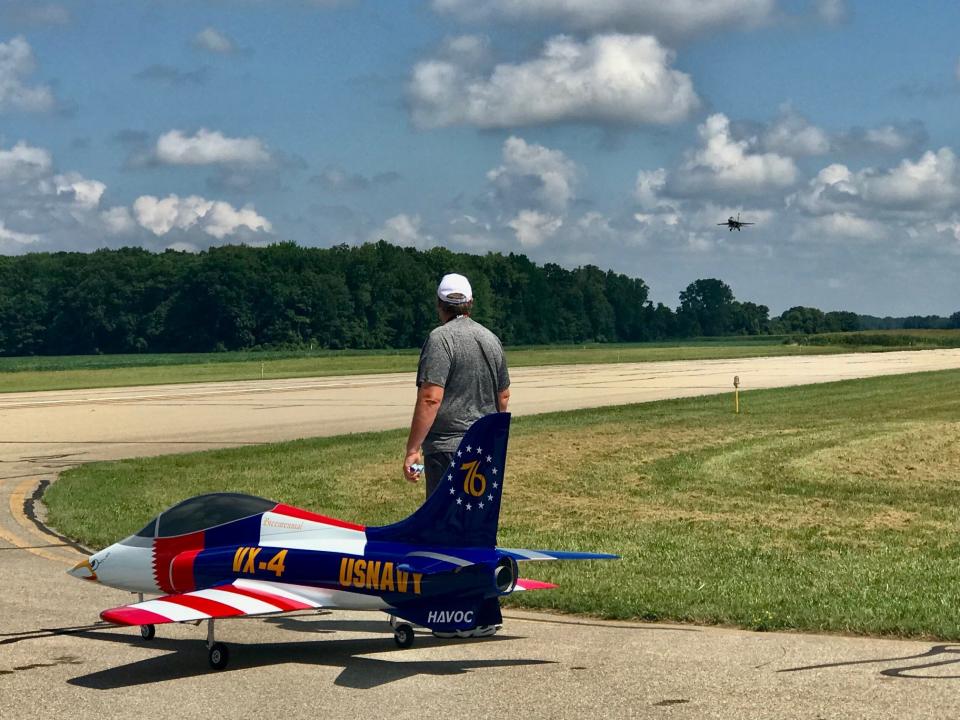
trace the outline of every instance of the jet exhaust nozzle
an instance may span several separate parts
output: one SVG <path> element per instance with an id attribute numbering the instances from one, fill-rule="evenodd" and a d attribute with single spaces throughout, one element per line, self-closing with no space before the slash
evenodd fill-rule
<path id="1" fill-rule="evenodd" d="M 512 558 L 504 556 L 498 562 L 494 570 L 494 581 L 497 591 L 501 594 L 505 595 L 511 593 L 516 586 L 519 573 L 517 561 Z"/>

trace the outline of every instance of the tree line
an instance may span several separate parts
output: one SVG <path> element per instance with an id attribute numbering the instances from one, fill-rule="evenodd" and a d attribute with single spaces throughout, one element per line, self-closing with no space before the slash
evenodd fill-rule
<path id="1" fill-rule="evenodd" d="M 793 308 L 777 318 L 770 318 L 767 306 L 737 301 L 728 285 L 717 279 L 698 279 L 681 292 L 677 309 L 650 301 L 645 281 L 589 265 L 570 270 L 551 263 L 537 265 L 521 254 L 460 255 L 440 247 L 424 251 L 380 243 L 307 249 L 288 242 L 264 247 L 224 246 L 197 253 L 173 252 L 153 253 L 137 247 L 82 253 L 39 253 L 0 257 L 0 356 L 219 351 L 264 348 L 417 348 L 436 323 L 435 290 L 439 278 L 448 271 L 467 274 L 475 291 L 475 317 L 511 345 L 593 342 L 628 342 L 725 335 L 749 335 L 860 329 L 860 318 L 852 313 L 824 313 L 812 308 Z"/>

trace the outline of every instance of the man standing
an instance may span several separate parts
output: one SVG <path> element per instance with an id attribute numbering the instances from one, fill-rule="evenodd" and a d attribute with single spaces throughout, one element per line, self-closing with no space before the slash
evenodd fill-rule
<path id="1" fill-rule="evenodd" d="M 413 467 L 419 460 L 421 446 L 424 456 L 425 491 L 428 498 L 440 483 L 465 432 L 479 417 L 498 411 L 506 411 L 510 393 L 510 381 L 502 346 L 496 335 L 470 318 L 473 302 L 472 287 L 465 276 L 449 273 L 442 278 L 437 291 L 437 309 L 441 325 L 431 332 L 421 350 L 417 378 L 418 392 L 403 465 L 404 475 L 411 482 L 416 482 L 420 473 Z"/>

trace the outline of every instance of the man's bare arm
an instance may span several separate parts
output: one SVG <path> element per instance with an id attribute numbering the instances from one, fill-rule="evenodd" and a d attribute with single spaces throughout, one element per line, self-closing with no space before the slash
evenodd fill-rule
<path id="1" fill-rule="evenodd" d="M 410 466 L 419 462 L 421 446 L 434 422 L 444 395 L 444 387 L 428 383 L 423 383 L 418 389 L 417 398 L 407 442 L 403 470 L 405 478 L 411 482 L 416 482 L 418 475 L 409 470 Z"/>
<path id="2" fill-rule="evenodd" d="M 509 387 L 498 393 L 498 408 L 500 412 L 506 412 L 507 410 L 510 397 L 510 389 Z"/>

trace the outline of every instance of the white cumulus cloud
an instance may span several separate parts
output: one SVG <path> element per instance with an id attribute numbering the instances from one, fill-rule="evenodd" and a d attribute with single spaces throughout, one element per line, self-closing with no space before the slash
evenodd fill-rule
<path id="1" fill-rule="evenodd" d="M 55 103 L 51 88 L 44 85 L 28 86 L 24 80 L 35 71 L 36 65 L 31 47 L 22 36 L 17 36 L 5 43 L 0 42 L 0 113 L 11 110 L 34 112 L 41 112 L 53 110 Z"/>
<path id="2" fill-rule="evenodd" d="M 955 215 L 948 220 L 936 223 L 935 228 L 936 232 L 941 233 L 948 233 L 958 243 L 958 247 L 960 247 L 960 216 Z"/>
<path id="3" fill-rule="evenodd" d="M 187 230 L 196 227 L 219 240 L 244 228 L 252 231 L 270 232 L 272 227 L 270 222 L 256 213 L 252 207 L 237 209 L 224 201 L 211 201 L 198 196 L 181 197 L 172 194 L 162 199 L 148 195 L 137 198 L 133 205 L 133 212 L 138 224 L 158 236 L 162 236 L 174 229 Z"/>
<path id="4" fill-rule="evenodd" d="M 823 236 L 869 239 L 923 235 L 936 246 L 936 236 L 945 220 L 960 211 L 960 171 L 955 153 L 948 147 L 935 152 L 926 152 L 918 160 L 904 159 L 897 166 L 884 170 L 869 168 L 854 172 L 842 164 L 833 164 L 823 169 L 802 189 L 787 198 L 787 205 L 814 216 L 813 227 Z"/>
<path id="5" fill-rule="evenodd" d="M 535 248 L 554 236 L 564 224 L 568 208 L 575 196 L 575 187 L 579 173 L 576 164 L 561 152 L 511 135 L 503 144 L 501 165 L 488 171 L 487 177 L 491 190 L 481 204 L 491 219 L 488 228 L 494 225 L 501 231 L 511 233 L 523 248 Z"/>
<path id="6" fill-rule="evenodd" d="M 253 231 L 260 231 L 269 232 L 273 230 L 270 222 L 256 213 L 250 205 L 237 209 L 225 201 L 214 201 L 210 210 L 204 216 L 202 225 L 204 232 L 219 239 L 233 234 L 243 227 Z"/>
<path id="7" fill-rule="evenodd" d="M 55 195 L 70 197 L 74 204 L 83 208 L 91 209 L 99 206 L 101 198 L 107 186 L 101 181 L 87 179 L 75 172 L 57 175 L 53 179 Z"/>
<path id="8" fill-rule="evenodd" d="M 0 182 L 22 182 L 41 177 L 49 173 L 52 167 L 52 156 L 46 149 L 30 146 L 21 140 L 9 150 L 0 149 Z"/>
<path id="9" fill-rule="evenodd" d="M 487 178 L 502 197 L 509 197 L 524 203 L 535 203 L 562 212 L 573 196 L 575 179 L 577 174 L 576 166 L 563 152 L 535 144 L 529 144 L 521 138 L 510 136 L 503 145 L 503 164 L 487 173 Z"/>
<path id="10" fill-rule="evenodd" d="M 864 177 L 865 195 L 870 200 L 880 204 L 914 208 L 955 207 L 960 205 L 960 172 L 957 165 L 957 157 L 950 148 L 945 147 L 936 152 L 928 151 L 915 162 L 905 159 L 896 167 L 881 175 Z"/>
<path id="11" fill-rule="evenodd" d="M 128 207 L 119 206 L 105 210 L 100 214 L 100 218 L 107 232 L 113 235 L 118 235 L 129 234 L 135 230 L 136 224 Z"/>
<path id="12" fill-rule="evenodd" d="M 671 123 L 685 119 L 700 104 L 689 75 L 670 68 L 674 55 L 651 36 L 610 34 L 595 36 L 584 42 L 563 35 L 548 40 L 540 56 L 527 62 L 496 65 L 489 74 L 478 74 L 469 59 L 472 52 L 453 58 L 449 44 L 446 58 L 423 61 L 415 66 L 409 88 L 413 117 L 418 126 L 429 128 L 463 124 L 486 128 L 570 122 L 614 124 Z"/>
<path id="13" fill-rule="evenodd" d="M 875 146 L 892 151 L 901 151 L 905 149 L 915 142 L 915 139 L 900 129 L 891 125 L 887 125 L 876 128 L 867 129 L 864 136 L 867 142 Z"/>
<path id="14" fill-rule="evenodd" d="M 410 215 L 401 213 L 386 220 L 382 226 L 371 234 L 368 239 L 371 243 L 382 239 L 392 244 L 423 249 L 431 247 L 435 244 L 433 236 L 423 230 L 420 214 Z"/>
<path id="15" fill-rule="evenodd" d="M 908 123 L 886 124 L 870 128 L 856 127 L 835 136 L 832 140 L 833 149 L 860 154 L 865 153 L 903 153 L 921 148 L 926 142 L 927 135 L 924 125 L 916 120 Z"/>
<path id="16" fill-rule="evenodd" d="M 787 198 L 787 205 L 794 205 L 814 215 L 846 212 L 861 203 L 861 185 L 847 166 L 837 163 L 824 168 L 801 190 Z"/>
<path id="17" fill-rule="evenodd" d="M 76 171 L 59 172 L 49 151 L 20 141 L 9 149 L 0 147 L 0 252 L 18 253 L 33 250 L 73 250 L 88 251 L 114 243 L 140 245 L 151 248 L 164 247 L 157 239 L 174 232 L 173 242 L 189 242 L 201 248 L 236 237 L 247 242 L 254 242 L 272 232 L 271 223 L 249 206 L 237 208 L 226 202 L 192 196 L 181 198 L 174 194 L 162 199 L 149 195 L 139 197 L 131 207 L 109 203 L 107 185 L 99 180 L 88 178 Z"/>
<path id="18" fill-rule="evenodd" d="M 956 155 L 951 148 L 944 147 L 936 152 L 928 151 L 917 160 L 903 159 L 897 166 L 884 170 L 867 168 L 854 173 L 843 164 L 834 164 L 825 168 L 809 182 L 807 187 L 788 198 L 788 203 L 794 204 L 812 214 L 824 214 L 846 212 L 856 208 L 860 213 L 875 212 L 890 213 L 921 211 L 951 211 L 960 208 L 960 170 Z"/>
<path id="19" fill-rule="evenodd" d="M 178 130 L 172 130 L 160 136 L 157 141 L 155 151 L 156 159 L 161 163 L 175 165 L 240 164 L 255 164 L 268 162 L 271 158 L 261 140 L 255 137 L 237 138 L 230 138 L 217 131 L 212 131 L 202 128 L 191 137 Z"/>
<path id="20" fill-rule="evenodd" d="M 762 137 L 762 143 L 765 150 L 789 156 L 820 155 L 827 153 L 831 148 L 831 142 L 826 132 L 812 124 L 805 118 L 788 106 L 781 110 L 780 116 L 767 128 Z"/>
<path id="21" fill-rule="evenodd" d="M 678 179 L 682 187 L 688 191 L 697 190 L 731 191 L 753 193 L 762 193 L 774 188 L 790 187 L 798 180 L 798 169 L 792 159 L 775 153 L 756 152 L 757 138 L 737 140 L 731 136 L 729 118 L 719 113 L 711 116 L 697 129 L 704 146 L 688 154 L 678 174 Z"/>
<path id="22" fill-rule="evenodd" d="M 863 218 L 851 213 L 833 213 L 815 218 L 811 227 L 803 230 L 821 233 L 827 236 L 868 240 L 882 239 L 886 236 L 888 229 L 884 224 L 873 220 Z"/>
<path id="23" fill-rule="evenodd" d="M 563 223 L 563 218 L 553 215 L 528 209 L 520 211 L 508 224 L 514 231 L 517 239 L 524 248 L 533 248 L 541 245 L 558 231 Z"/>
<path id="24" fill-rule="evenodd" d="M 641 170 L 638 173 L 634 188 L 634 196 L 642 209 L 650 211 L 664 208 L 667 204 L 663 197 L 667 181 L 667 171 L 663 168 L 650 171 Z"/>
<path id="25" fill-rule="evenodd" d="M 11 252 L 19 246 L 26 246 L 40 241 L 40 235 L 18 232 L 8 229 L 5 225 L 2 219 L 0 219 L 0 248 L 5 252 Z"/>

